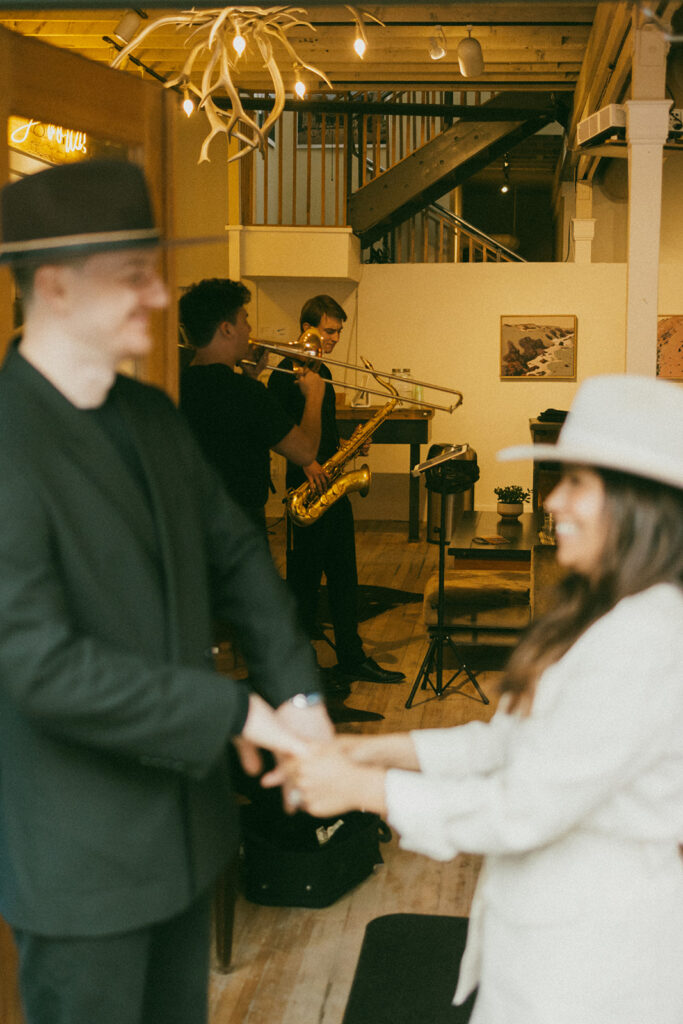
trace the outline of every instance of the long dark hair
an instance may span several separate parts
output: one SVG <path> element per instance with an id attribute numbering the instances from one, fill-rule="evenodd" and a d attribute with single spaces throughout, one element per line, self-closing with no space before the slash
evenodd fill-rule
<path id="1" fill-rule="evenodd" d="M 683 491 L 643 478 L 591 466 L 604 482 L 608 532 L 598 571 L 591 578 L 575 573 L 566 575 L 557 586 L 551 610 L 530 626 L 510 658 L 501 682 L 501 692 L 511 694 L 509 709 L 530 705 L 536 681 L 545 669 L 559 660 L 587 628 L 625 597 L 643 591 L 659 582 L 670 582 L 683 588 Z"/>

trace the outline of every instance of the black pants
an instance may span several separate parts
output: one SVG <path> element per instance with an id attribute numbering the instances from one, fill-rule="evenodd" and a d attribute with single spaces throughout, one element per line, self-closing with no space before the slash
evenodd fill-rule
<path id="1" fill-rule="evenodd" d="M 211 912 L 211 896 L 207 894 L 196 901 L 184 912 L 166 921 L 129 933 L 104 937 L 62 938 L 44 937 L 18 930 L 14 934 L 19 953 L 21 994 L 27 1024 L 206 1024 L 208 1016 L 208 986 Z"/>
<path id="2" fill-rule="evenodd" d="M 292 526 L 292 540 L 287 552 L 287 581 L 295 596 L 302 625 L 310 635 L 314 635 L 318 624 L 317 615 L 320 584 L 323 572 L 326 578 L 328 598 L 334 631 L 338 663 L 343 666 L 357 665 L 365 656 L 357 628 L 357 575 L 353 513 L 349 499 L 344 496 L 309 527 Z"/>

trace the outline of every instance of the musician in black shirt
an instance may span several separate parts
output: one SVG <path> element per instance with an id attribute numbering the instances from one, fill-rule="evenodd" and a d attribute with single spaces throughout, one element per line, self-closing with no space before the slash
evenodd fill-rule
<path id="1" fill-rule="evenodd" d="M 228 492 L 265 531 L 265 511 L 270 478 L 270 449 L 277 451 L 296 464 L 311 462 L 318 450 L 320 435 L 320 410 L 325 386 L 316 373 L 304 370 L 293 387 L 301 402 L 301 414 L 296 423 L 259 381 L 235 369 L 240 360 L 251 358 L 249 346 L 250 325 L 245 307 L 250 298 L 249 290 L 240 283 L 225 279 L 206 279 L 190 287 L 180 299 L 179 309 L 180 321 L 188 341 L 196 350 L 192 363 L 181 376 L 180 405 L 205 455 L 218 471 Z"/>
<path id="2" fill-rule="evenodd" d="M 332 505 L 316 522 L 304 527 L 292 524 L 292 540 L 287 552 L 287 580 L 296 597 L 304 627 L 314 636 L 317 628 L 317 608 L 321 577 L 325 573 L 339 669 L 342 676 L 353 679 L 384 683 L 400 682 L 405 678 L 402 673 L 384 669 L 376 661 L 365 654 L 357 626 L 357 575 L 353 513 L 349 498 L 344 496 Z M 320 492 L 328 485 L 323 465 L 339 448 L 334 388 L 327 384 L 323 401 L 320 445 L 315 458 L 301 466 L 287 462 L 287 488 L 294 488 L 307 481 Z M 300 330 L 316 327 L 322 335 L 324 353 L 330 355 L 339 340 L 346 313 L 331 296 L 319 295 L 309 300 L 301 310 Z M 273 372 L 268 383 L 268 389 L 296 423 L 303 422 L 303 400 L 290 375 Z M 330 372 L 323 362 L 320 368 L 320 377 L 332 380 Z M 292 369 L 291 359 L 280 363 L 281 368 Z"/>

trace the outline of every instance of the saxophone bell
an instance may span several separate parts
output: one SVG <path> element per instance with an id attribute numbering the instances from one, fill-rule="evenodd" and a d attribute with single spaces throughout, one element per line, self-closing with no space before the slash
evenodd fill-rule
<path id="1" fill-rule="evenodd" d="M 308 526 L 318 520 L 335 502 L 348 493 L 357 492 L 364 496 L 368 493 L 371 481 L 371 471 L 365 463 L 358 469 L 346 471 L 346 464 L 362 450 L 374 432 L 400 402 L 396 388 L 377 373 L 368 361 L 364 360 L 367 369 L 392 397 L 366 422 L 358 426 L 351 436 L 324 464 L 322 468 L 328 480 L 328 485 L 322 493 L 318 493 L 308 481 L 288 493 L 286 500 L 287 512 L 291 520 L 299 526 Z"/>

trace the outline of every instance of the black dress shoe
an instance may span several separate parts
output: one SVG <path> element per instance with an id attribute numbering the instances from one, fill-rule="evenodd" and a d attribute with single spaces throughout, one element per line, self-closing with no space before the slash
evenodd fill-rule
<path id="1" fill-rule="evenodd" d="M 379 713 L 358 709 L 348 707 L 342 702 L 328 700 L 326 703 L 329 716 L 333 723 L 373 721 L 383 720 L 384 716 Z"/>
<path id="2" fill-rule="evenodd" d="M 352 679 L 386 684 L 399 683 L 405 680 L 405 675 L 398 671 L 394 671 L 382 668 L 373 658 L 368 657 L 363 661 L 353 666 L 340 666 L 340 671 L 341 675 Z"/>

